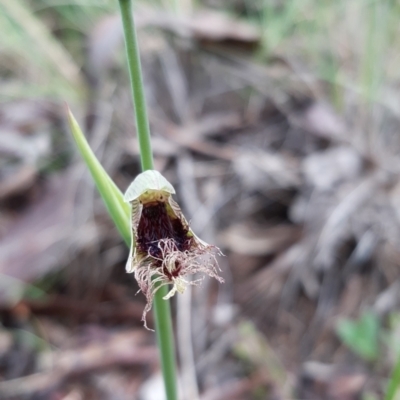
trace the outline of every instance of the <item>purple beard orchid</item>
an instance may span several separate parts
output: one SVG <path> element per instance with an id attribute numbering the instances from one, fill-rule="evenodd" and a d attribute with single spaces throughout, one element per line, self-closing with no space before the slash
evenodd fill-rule
<path id="1" fill-rule="evenodd" d="M 157 290 L 164 285 L 172 284 L 172 288 L 164 298 L 166 300 L 173 296 L 176 292 L 183 293 L 188 284 L 196 284 L 202 280 L 189 281 L 184 277 L 198 273 L 202 273 L 216 279 L 222 284 L 223 280 L 218 274 L 219 268 L 216 259 L 216 254 L 221 254 L 217 247 L 206 243 L 196 236 L 190 227 L 179 206 L 171 196 L 176 193 L 173 187 L 157 170 L 147 170 L 136 177 L 125 193 L 124 200 L 132 205 L 132 216 L 131 221 L 132 235 L 130 252 L 126 267 L 127 273 L 134 273 L 140 288 L 147 300 L 142 319 L 146 325 L 146 314 L 151 309 L 154 296 Z"/>

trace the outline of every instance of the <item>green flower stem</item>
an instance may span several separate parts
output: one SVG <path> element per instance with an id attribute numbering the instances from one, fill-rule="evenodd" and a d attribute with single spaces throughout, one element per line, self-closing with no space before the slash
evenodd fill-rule
<path id="1" fill-rule="evenodd" d="M 135 111 L 136 128 L 140 147 L 142 170 L 154 169 L 149 126 L 143 84 L 139 50 L 134 23 L 131 0 L 119 0 L 125 39 L 126 49 L 133 100 Z"/>
<path id="2" fill-rule="evenodd" d="M 176 365 L 174 339 L 172 324 L 170 302 L 169 300 L 163 300 L 163 298 L 168 292 L 167 286 L 163 286 L 156 294 L 154 298 L 153 311 L 155 322 L 155 327 L 158 347 L 160 354 L 161 364 L 167 400 L 177 400 L 178 397 L 177 392 Z"/>
<path id="3" fill-rule="evenodd" d="M 139 51 L 134 24 L 131 0 L 119 0 L 124 33 L 131 86 L 135 111 L 135 116 L 137 133 L 139 140 L 142 170 L 153 169 L 153 158 L 150 137 L 150 133 L 144 93 Z M 158 290 L 155 296 L 153 305 L 154 311 L 156 336 L 160 354 L 162 371 L 163 375 L 167 400 L 177 400 L 176 370 L 175 349 L 170 305 L 169 301 L 163 300 L 163 298 L 168 292 L 167 285 Z"/>

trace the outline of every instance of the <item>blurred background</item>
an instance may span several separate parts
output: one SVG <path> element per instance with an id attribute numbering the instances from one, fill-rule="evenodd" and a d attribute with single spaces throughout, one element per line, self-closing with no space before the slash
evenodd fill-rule
<path id="1" fill-rule="evenodd" d="M 262 399 L 383 400 L 389 378 L 400 373 L 400 161 L 400 2 L 396 0 L 137 0 L 135 7 L 156 165 L 177 189 L 177 199 L 196 233 L 207 242 L 218 245 L 226 256 L 219 259 L 225 285 L 209 280 L 172 300 L 183 400 Z M 66 124 L 65 101 L 72 108 L 94 151 L 123 192 L 140 170 L 139 158 L 117 0 L 0 0 L 0 399 L 65 400 L 108 399 L 164 400 L 154 334 L 144 329 L 140 318 L 145 304 L 132 275 L 124 273 L 128 251 L 114 227 L 75 148 Z M 395 384 L 387 400 L 397 398 Z"/>

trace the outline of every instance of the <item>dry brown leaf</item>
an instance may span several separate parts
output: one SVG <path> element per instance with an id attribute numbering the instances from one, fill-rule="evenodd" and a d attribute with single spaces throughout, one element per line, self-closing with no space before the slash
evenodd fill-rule
<path id="1" fill-rule="evenodd" d="M 44 354 L 40 362 L 42 367 L 42 371 L 35 374 L 12 380 L 0 382 L 0 396 L 19 396 L 31 394 L 44 391 L 56 387 L 66 379 L 72 376 L 78 377 L 84 374 L 95 370 L 120 366 L 126 366 L 146 364 L 155 364 L 157 360 L 157 349 L 153 346 L 146 345 L 146 336 L 143 330 L 136 330 L 110 334 L 107 338 L 100 341 L 93 340 L 86 346 L 82 348 L 76 349 L 56 351 L 49 354 Z"/>
<path id="2" fill-rule="evenodd" d="M 28 189 L 33 186 L 37 176 L 37 169 L 29 164 L 18 169 L 15 174 L 11 175 L 7 179 L 0 181 L 0 200 L 3 200 L 11 196 L 15 195 L 20 194 Z"/>
<path id="3" fill-rule="evenodd" d="M 189 19 L 182 21 L 183 26 L 197 39 L 216 41 L 234 40 L 235 41 L 251 43 L 258 43 L 261 38 L 260 31 L 254 26 L 246 22 L 235 19 L 224 13 L 211 10 L 205 10 L 196 14 Z"/>
<path id="4" fill-rule="evenodd" d="M 13 223 L 0 243 L 0 273 L 2 277 L 0 285 L 0 301 L 14 301 L 18 299 L 24 284 L 40 277 L 56 266 L 62 265 L 63 260 L 72 243 L 78 246 L 87 242 L 90 238 L 94 238 L 94 231 L 87 224 L 85 229 L 79 231 L 79 235 L 85 235 L 85 240 L 79 241 L 77 235 L 76 222 L 70 217 L 74 215 L 74 173 L 71 169 L 69 172 L 54 176 L 48 183 L 43 196 L 39 196 L 33 204 L 21 215 Z"/>
<path id="5" fill-rule="evenodd" d="M 178 16 L 175 14 L 162 10 L 149 7 L 140 7 L 138 6 L 135 11 L 135 19 L 137 28 L 154 27 L 168 31 L 185 38 L 190 38 L 198 40 L 215 42 L 228 41 L 241 42 L 245 44 L 252 45 L 259 43 L 261 36 L 260 31 L 253 25 L 245 21 L 241 21 L 232 17 L 227 14 L 213 10 L 205 10 L 196 12 L 192 15 Z M 114 56 L 115 50 L 122 42 L 122 28 L 119 16 L 115 15 L 113 16 L 107 16 L 98 23 L 90 34 L 88 47 L 89 51 L 89 61 L 92 69 L 98 74 L 111 65 Z"/>

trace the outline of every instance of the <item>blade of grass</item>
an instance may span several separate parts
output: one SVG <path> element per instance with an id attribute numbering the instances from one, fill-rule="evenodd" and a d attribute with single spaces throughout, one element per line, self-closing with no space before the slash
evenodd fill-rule
<path id="1" fill-rule="evenodd" d="M 398 392 L 400 385 L 400 357 L 399 357 L 393 370 L 388 386 L 387 392 L 385 398 L 385 400 L 395 400 L 397 392 Z"/>
<path id="2" fill-rule="evenodd" d="M 53 69 L 67 80 L 71 84 L 78 88 L 82 83 L 82 78 L 79 69 L 68 52 L 59 41 L 57 41 L 42 22 L 34 15 L 30 12 L 25 3 L 18 0 L 9 1 L 7 0 L 0 0 L 0 11 L 6 15 L 15 25 L 19 27 L 19 31 L 25 40 L 33 49 L 36 59 L 32 55 L 32 51 L 29 51 L 30 57 L 33 60 L 43 59 L 49 62 Z M 24 46 L 24 55 L 30 50 L 29 46 Z"/>
<path id="3" fill-rule="evenodd" d="M 151 145 L 149 123 L 146 108 L 141 68 L 139 51 L 133 17 L 132 6 L 132 0 L 119 0 L 125 40 L 128 66 L 135 112 L 136 127 L 140 146 L 141 160 L 142 170 L 153 169 L 153 157 Z M 177 400 L 176 367 L 174 336 L 172 326 L 170 302 L 162 299 L 168 294 L 168 286 L 163 286 L 156 293 L 154 300 L 154 311 L 155 327 L 156 333 L 167 400 Z"/>
<path id="4" fill-rule="evenodd" d="M 131 246 L 130 219 L 130 206 L 124 202 L 123 195 L 101 165 L 91 149 L 75 118 L 69 108 L 67 109 L 69 125 L 78 148 L 85 162 L 88 167 L 99 192 L 105 204 L 108 211 L 121 235 L 128 246 Z"/>

